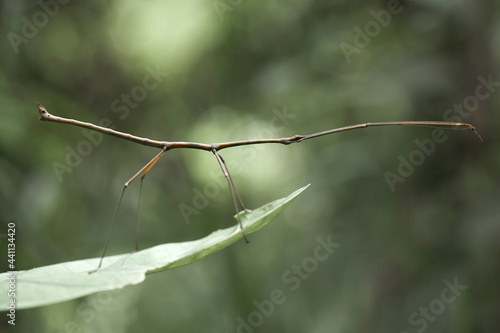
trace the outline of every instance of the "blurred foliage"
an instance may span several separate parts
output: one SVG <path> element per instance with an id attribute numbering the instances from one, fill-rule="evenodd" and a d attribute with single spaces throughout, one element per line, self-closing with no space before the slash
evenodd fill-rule
<path id="1" fill-rule="evenodd" d="M 361 122 L 405 120 L 443 120 L 447 110 L 475 95 L 479 76 L 500 81 L 498 69 L 500 52 L 500 7 L 495 1 L 403 1 L 397 14 L 381 15 L 395 1 L 129 1 L 73 2 L 60 0 L 30 1 L 13 0 L 1 2 L 0 123 L 0 178 L 3 248 L 8 221 L 16 221 L 17 270 L 99 256 L 122 184 L 157 153 L 153 149 L 110 137 L 94 145 L 80 128 L 38 121 L 36 100 L 54 114 L 97 124 L 107 118 L 115 129 L 155 139 L 210 142 L 308 133 Z M 232 149 L 221 153 L 232 167 L 234 180 L 247 206 L 253 209 L 310 182 L 312 187 L 274 223 L 249 239 L 195 264 L 151 277 L 144 284 L 111 294 L 100 294 L 52 306 L 18 312 L 16 326 L 11 328 L 3 318 L 0 327 L 22 332 L 135 332 L 140 330 L 179 332 L 417 332 L 498 332 L 500 253 L 499 177 L 498 113 L 499 91 L 494 91 L 460 118 L 475 125 L 485 140 L 484 145 L 470 132 L 446 131 L 447 138 L 392 192 L 383 174 L 397 172 L 401 158 L 406 159 L 418 149 L 414 141 L 429 139 L 433 129 L 390 127 L 353 131 L 289 146 L 260 146 Z M 231 196 L 224 185 L 216 185 L 217 193 L 186 223 L 178 205 L 192 205 L 196 194 L 221 182 L 216 158 L 205 152 L 176 150 L 166 154 L 144 181 L 140 247 L 194 239 L 234 223 Z M 109 248 L 110 254 L 125 253 L 133 249 L 138 184 L 132 184 L 127 192 Z M 294 266 L 307 262 L 318 245 L 317 237 L 342 244 L 292 291 L 283 276 Z M 456 281 L 468 287 L 451 303 L 439 303 L 444 281 Z M 254 304 L 270 299 L 275 289 L 283 290 L 286 299 L 267 316 Z M 82 151 L 86 156 L 58 178 L 53 163 L 65 164 L 69 150 Z M 435 304 L 446 304 L 431 320 L 419 315 L 410 321 L 412 314 Z M 154 70 L 169 73 L 145 89 L 144 79 Z M 347 57 L 341 46 L 348 44 L 357 49 Z M 286 110 L 290 118 L 272 120 Z"/>

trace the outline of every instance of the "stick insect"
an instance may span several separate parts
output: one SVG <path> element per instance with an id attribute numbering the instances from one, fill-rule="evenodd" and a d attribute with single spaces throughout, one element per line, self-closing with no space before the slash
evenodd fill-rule
<path id="1" fill-rule="evenodd" d="M 93 124 L 72 119 L 55 116 L 49 113 L 41 104 L 36 102 L 40 116 L 40 120 L 74 125 L 131 141 L 143 145 L 160 149 L 160 152 L 125 183 L 116 206 L 107 236 L 104 248 L 97 268 L 89 273 L 95 272 L 100 268 L 107 249 L 112 231 L 120 205 L 126 189 L 132 182 L 140 176 L 140 185 L 137 212 L 137 221 L 135 247 L 136 252 L 138 249 L 138 240 L 140 220 L 140 205 L 143 181 L 146 175 L 157 162 L 164 153 L 170 150 L 181 148 L 203 150 L 213 153 L 227 181 L 236 214 L 239 227 L 245 242 L 249 242 L 245 234 L 240 217 L 240 212 L 247 211 L 238 192 L 225 162 L 219 151 L 228 148 L 249 145 L 273 143 L 288 145 L 323 136 L 345 131 L 380 126 L 410 126 L 443 127 L 449 129 L 467 129 L 472 130 L 482 142 L 481 137 L 473 125 L 465 123 L 434 121 L 406 121 L 376 122 L 357 124 L 323 131 L 306 135 L 295 135 L 290 137 L 265 139 L 247 140 L 208 144 L 192 142 L 186 142 L 180 141 L 176 142 L 153 140 L 146 138 L 136 136 Z"/>

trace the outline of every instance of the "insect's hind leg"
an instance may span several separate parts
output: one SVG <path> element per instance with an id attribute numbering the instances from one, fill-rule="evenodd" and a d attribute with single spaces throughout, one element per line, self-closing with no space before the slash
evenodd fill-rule
<path id="1" fill-rule="evenodd" d="M 244 206 L 240 197 L 233 182 L 224 160 L 220 154 L 218 153 L 217 149 L 213 148 L 212 151 L 214 155 L 215 155 L 224 175 L 228 183 L 234 206 L 236 211 L 238 223 L 240 227 L 243 238 L 247 244 L 249 242 L 247 238 L 241 221 L 240 212 L 238 208 L 238 204 L 236 200 L 235 193 L 238 198 L 240 206 L 244 211 L 248 211 Z"/>

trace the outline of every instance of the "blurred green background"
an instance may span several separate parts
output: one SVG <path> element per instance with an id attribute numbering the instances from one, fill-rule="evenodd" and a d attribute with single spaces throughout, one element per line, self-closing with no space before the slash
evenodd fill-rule
<path id="1" fill-rule="evenodd" d="M 250 237 L 249 246 L 242 241 L 193 265 L 150 276 L 140 285 L 41 308 L 17 311 L 16 326 L 12 328 L 3 317 L 0 328 L 25 332 L 500 332 L 500 246 L 498 114 L 494 110 L 499 106 L 500 4 L 494 1 L 285 1 L 102 1 L 98 2 L 13 0 L 1 2 L 0 131 L 1 248 L 6 253 L 7 222 L 17 223 L 16 262 L 18 270 L 99 256 L 122 185 L 158 151 L 113 137 L 88 136 L 78 127 L 38 121 L 37 100 L 55 115 L 95 123 L 109 121 L 115 129 L 154 139 L 211 142 L 304 134 L 362 122 L 409 120 L 452 120 L 473 123 L 484 138 L 484 145 L 469 131 L 445 131 L 445 142 L 430 144 L 433 128 L 386 127 L 352 131 L 288 146 L 272 145 L 236 148 L 222 151 L 246 206 L 254 209 L 311 182 L 311 187 L 271 224 Z M 207 152 L 176 150 L 167 153 L 144 181 L 140 248 L 200 238 L 215 230 L 234 224 L 232 203 L 215 158 Z M 107 254 L 125 253 L 133 249 L 138 185 L 133 183 L 126 194 Z M 313 260 L 319 238 L 341 245 L 324 261 Z M 182 216 L 180 205 L 194 207 L 195 193 L 211 194 L 194 215 Z M 391 185 L 386 180 L 387 172 L 398 175 L 398 167 L 404 175 Z M 279 304 L 269 305 L 277 289 L 283 293 Z M 417 166 L 407 171 L 399 164 L 411 160 Z M 415 142 L 427 142 L 427 155 Z M 5 253 L 0 266 L 6 271 L 7 258 Z"/>

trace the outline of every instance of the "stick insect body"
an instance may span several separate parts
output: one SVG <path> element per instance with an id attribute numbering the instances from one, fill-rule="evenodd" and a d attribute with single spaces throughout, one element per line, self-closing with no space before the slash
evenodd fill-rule
<path id="1" fill-rule="evenodd" d="M 137 212 L 138 212 L 135 249 L 138 250 L 138 238 L 140 221 L 139 216 L 143 180 L 146 175 L 166 151 L 179 148 L 203 150 L 212 152 L 215 156 L 227 181 L 236 213 L 239 226 L 244 240 L 248 243 L 241 221 L 240 214 L 241 211 L 248 211 L 244 206 L 235 186 L 225 162 L 219 152 L 220 150 L 233 147 L 248 145 L 271 143 L 275 143 L 287 145 L 322 136 L 345 131 L 378 126 L 393 126 L 397 125 L 406 126 L 414 126 L 443 127 L 451 129 L 467 129 L 471 130 L 481 139 L 474 126 L 466 123 L 447 122 L 439 121 L 412 121 L 378 122 L 366 123 L 347 126 L 319 132 L 307 135 L 296 135 L 283 138 L 248 140 L 207 144 L 191 142 L 174 142 L 153 140 L 136 136 L 93 124 L 51 115 L 42 105 L 36 102 L 40 116 L 40 120 L 54 122 L 69 124 L 82 127 L 106 134 L 124 139 L 143 145 L 161 149 L 157 155 L 124 184 L 119 200 L 114 212 L 112 221 L 108 233 L 103 251 L 98 267 L 93 272 L 97 271 L 101 267 L 116 218 L 117 212 L 122 200 L 125 191 L 129 184 L 141 174 L 138 205 Z"/>

